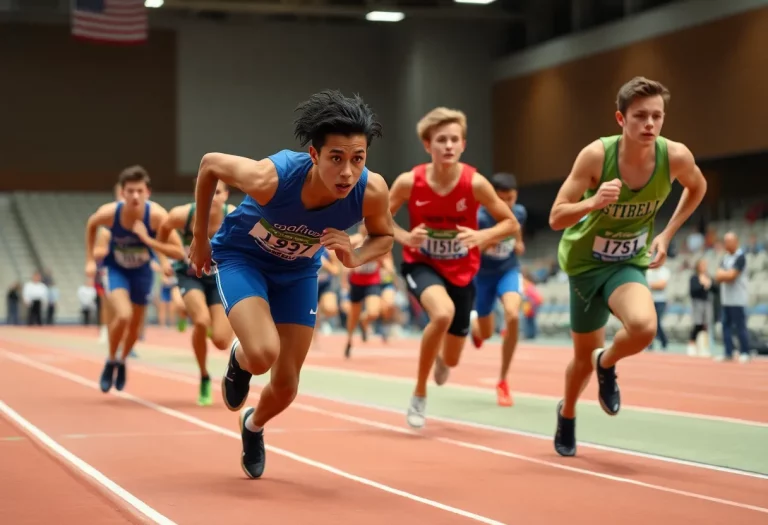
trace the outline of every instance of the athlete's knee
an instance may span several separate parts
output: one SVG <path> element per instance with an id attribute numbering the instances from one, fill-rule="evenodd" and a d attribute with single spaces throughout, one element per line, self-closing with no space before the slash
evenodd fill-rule
<path id="1" fill-rule="evenodd" d="M 195 313 L 192 317 L 192 321 L 195 329 L 200 330 L 207 331 L 211 324 L 211 320 L 210 316 L 207 311 L 204 311 Z"/>
<path id="2" fill-rule="evenodd" d="M 657 329 L 657 318 L 654 310 L 653 312 L 638 312 L 634 313 L 625 320 L 623 324 L 625 329 L 630 337 L 632 341 L 636 342 L 639 347 L 644 348 L 651 344 L 656 335 Z"/>
<path id="3" fill-rule="evenodd" d="M 215 326 L 211 335 L 211 340 L 215 347 L 220 350 L 225 350 L 231 345 L 232 341 L 232 334 L 229 330 L 223 329 L 217 329 Z"/>
<path id="4" fill-rule="evenodd" d="M 270 382 L 272 393 L 282 404 L 290 404 L 295 398 L 298 392 L 298 388 L 299 380 L 297 372 L 296 374 L 279 374 L 272 378 Z"/>
<path id="5" fill-rule="evenodd" d="M 428 316 L 431 324 L 433 324 L 447 331 L 453 321 L 455 314 L 455 307 L 453 303 L 448 301 L 440 304 L 433 312 L 428 312 Z"/>
<path id="6" fill-rule="evenodd" d="M 253 338 L 247 341 L 240 339 L 240 345 L 247 361 L 246 365 L 248 372 L 254 375 L 261 375 L 269 371 L 279 356 L 280 348 L 279 338 L 273 338 L 265 337 L 263 338 Z"/>
<path id="7" fill-rule="evenodd" d="M 509 310 L 505 312 L 505 323 L 508 328 L 513 327 L 517 327 L 519 324 L 520 316 L 520 312 L 517 310 Z"/>

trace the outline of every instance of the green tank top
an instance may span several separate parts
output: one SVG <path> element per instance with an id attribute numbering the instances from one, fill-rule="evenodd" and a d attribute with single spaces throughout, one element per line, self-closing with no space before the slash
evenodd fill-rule
<path id="1" fill-rule="evenodd" d="M 626 185 L 622 187 L 618 202 L 590 213 L 575 225 L 565 229 L 558 246 L 558 262 L 563 271 L 571 276 L 618 263 L 631 264 L 643 268 L 647 267 L 651 259 L 648 252 L 653 239 L 655 216 L 671 191 L 671 184 L 667 140 L 659 136 L 656 141 L 656 159 L 654 171 L 646 185 L 637 191 L 631 190 Z M 600 184 L 621 177 L 618 164 L 618 151 L 620 135 L 600 138 L 604 147 L 605 155 Z M 594 196 L 598 189 L 588 189 L 581 200 Z"/>
<path id="2" fill-rule="evenodd" d="M 184 260 L 174 261 L 173 266 L 174 270 L 178 272 L 186 272 L 189 268 L 188 259 L 190 246 L 194 237 L 193 231 L 191 229 L 191 222 L 194 216 L 196 203 L 191 203 L 189 212 L 183 229 L 177 230 L 180 236 L 185 254 Z M 224 203 L 223 210 L 223 216 L 226 217 L 228 212 L 228 205 Z"/>

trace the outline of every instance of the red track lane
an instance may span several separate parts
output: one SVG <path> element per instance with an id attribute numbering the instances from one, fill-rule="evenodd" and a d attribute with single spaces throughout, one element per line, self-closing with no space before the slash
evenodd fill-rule
<path id="1" fill-rule="evenodd" d="M 622 517 L 622 523 L 674 522 L 721 523 L 736 519 L 749 523 L 764 523 L 767 514 L 567 471 L 464 448 L 442 441 L 362 426 L 350 432 L 350 422 L 294 408 L 279 416 L 269 427 L 295 429 L 291 432 L 266 434 L 271 444 L 397 488 L 502 521 L 549 524 L 566 519 L 575 524 L 591 523 L 606 501 L 611 501 L 611 512 Z M 184 503 L 190 517 L 219 516 L 218 506 L 243 512 L 229 487 L 245 487 L 237 463 L 239 441 L 218 436 L 184 449 L 189 438 L 135 439 L 121 450 L 132 450 L 132 460 L 116 466 L 108 453 L 98 459 L 107 465 L 100 469 L 126 487 L 161 512 L 168 513 L 163 501 L 156 501 L 156 493 L 145 493 L 143 484 L 131 489 L 128 485 L 145 456 L 154 457 L 141 481 L 165 492 L 170 500 L 189 490 L 189 474 L 176 474 L 176 470 L 195 470 L 194 498 Z M 638 458 L 629 458 L 606 452 L 590 451 L 589 456 L 568 462 L 555 458 L 542 441 L 434 424 L 427 435 L 439 435 L 510 451 L 531 458 L 597 471 L 682 490 L 688 490 L 745 503 L 764 503 L 765 481 Z M 287 493 L 304 507 L 317 508 L 317 499 L 334 501 L 332 507 L 343 513 L 350 510 L 362 495 L 377 492 L 345 481 L 319 479 L 318 471 L 294 472 L 298 469 L 272 452 L 266 478 L 257 484 L 260 495 L 263 482 L 281 480 L 283 501 Z M 116 399 L 58 378 L 41 378 L 57 392 L 70 391 L 78 397 L 58 409 L 75 411 L 88 404 L 91 421 L 98 419 L 99 426 L 126 425 L 130 428 L 160 428 L 179 424 L 167 416 Z M 134 366 L 129 372 L 129 392 L 222 426 L 232 428 L 234 416 L 221 408 L 201 409 L 193 406 L 195 385 L 153 376 Z M 357 508 L 388 509 L 387 517 L 414 524 L 429 519 L 449 524 L 455 516 L 385 494 L 386 500 L 366 503 Z M 353 408 L 312 400 L 311 405 L 402 426 L 402 418 L 363 408 Z M 98 377 L 99 363 L 72 359 L 55 365 L 89 379 Z M 16 377 L 47 375 L 14 363 L 8 367 Z M 33 414 L 40 400 L 26 409 L 33 420 L 47 419 L 45 408 Z M 265 509 L 266 516 L 278 518 L 292 511 L 282 507 Z M 340 432 L 300 432 L 316 428 L 339 428 Z M 216 458 L 201 460 L 200 449 Z M 214 500 L 198 508 L 204 497 Z M 172 461 L 167 456 L 182 457 L 183 461 Z M 51 354 L 40 348 L 38 357 Z M 155 425 L 157 418 L 171 419 Z M 11 392 L 19 398 L 20 387 Z M 319 522 L 316 516 L 302 519 Z"/>
<path id="2" fill-rule="evenodd" d="M 393 517 L 406 518 L 412 523 L 469 523 L 467 519 L 354 482 L 274 454 L 269 455 L 268 477 L 259 481 L 246 480 L 239 466 L 240 441 L 210 432 L 190 435 L 185 433 L 203 429 L 139 405 L 5 359 L 0 370 L 0 396 L 14 409 L 51 436 L 74 433 L 94 436 L 65 442 L 66 448 L 159 512 L 180 524 L 248 524 L 267 519 L 299 524 L 390 523 Z M 191 407 L 189 392 L 175 384 L 155 381 L 154 390 L 165 393 L 156 397 L 168 407 Z M 236 416 L 219 409 L 215 421 L 228 429 L 233 428 Z M 147 436 L 117 437 L 97 436 L 104 433 L 127 434 L 145 432 Z M 304 435 L 304 439 L 322 446 L 323 435 L 316 438 Z M 290 427 L 299 432 L 308 422 L 299 421 Z M 287 428 L 286 420 L 274 422 L 282 428 Z M 384 462 L 374 456 L 363 461 Z M 323 421 L 324 428 L 333 427 L 332 422 Z M 100 519 L 76 523 L 102 523 Z M 308 425 L 316 427 L 319 421 L 310 421 Z M 13 489 L 4 496 L 16 494 Z"/>
<path id="3" fill-rule="evenodd" d="M 52 519 L 67 524 L 84 524 L 97 523 L 107 525 L 142 523 L 137 519 L 111 501 L 79 475 L 75 473 L 36 443 L 20 428 L 0 414 L 0 437 L 18 437 L 19 440 L 0 442 L 0 495 L 0 522 L 15 525 L 49 523 Z"/>
<path id="4" fill-rule="evenodd" d="M 721 363 L 679 355 L 666 355 L 645 353 L 623 361 L 618 368 L 624 403 L 629 406 L 676 411 L 768 423 L 768 362 L 756 361 L 749 364 Z M 307 364 L 389 375 L 410 379 L 414 378 L 419 341 L 405 339 L 393 341 L 388 347 L 375 338 L 367 344 L 356 344 L 352 359 L 346 360 L 342 355 L 344 337 L 328 336 L 322 338 L 323 351 L 310 352 Z M 561 397 L 564 371 L 570 356 L 568 349 L 538 347 L 522 343 L 511 368 L 510 377 L 513 392 Z M 492 389 L 493 385 L 487 383 L 498 376 L 500 345 L 487 343 L 479 352 L 468 341 L 460 366 L 452 371 L 450 384 Z M 145 344 L 161 345 L 167 350 L 174 350 L 184 355 L 189 355 L 189 336 L 172 330 L 149 327 Z M 65 334 L 93 341 L 94 330 L 77 327 L 48 327 L 30 332 L 38 334 Z M 596 387 L 593 382 L 585 391 L 583 399 L 596 401 Z M 12 329 L 11 334 L 23 334 L 24 330 Z M 396 357 L 377 355 L 389 351 Z"/>

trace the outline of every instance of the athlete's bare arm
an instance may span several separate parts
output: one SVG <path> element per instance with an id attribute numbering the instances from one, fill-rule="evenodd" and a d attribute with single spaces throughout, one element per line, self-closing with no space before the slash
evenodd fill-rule
<path id="1" fill-rule="evenodd" d="M 102 206 L 90 216 L 87 222 L 85 231 L 86 253 L 85 259 L 86 263 L 85 268 L 86 274 L 90 279 L 95 275 L 96 269 L 94 250 L 95 239 L 99 226 L 111 227 L 113 223 L 117 205 L 116 201 Z"/>
<path id="2" fill-rule="evenodd" d="M 276 169 L 272 161 L 268 159 L 264 159 L 257 161 L 249 158 L 219 153 L 208 153 L 202 158 L 198 173 L 195 194 L 196 201 L 194 235 L 207 238 L 211 206 L 217 183 L 220 179 L 229 186 L 237 188 L 250 196 L 262 206 L 267 204 L 275 194 L 278 186 L 278 177 Z"/>
<path id="3" fill-rule="evenodd" d="M 369 172 L 367 184 L 363 200 L 363 215 L 364 223 L 367 234 L 361 246 L 355 249 L 356 258 L 359 265 L 378 259 L 392 250 L 394 239 L 394 225 L 389 198 L 389 189 L 383 177 L 376 173 Z"/>
<path id="4" fill-rule="evenodd" d="M 177 260 L 181 260 L 185 258 L 184 250 L 178 232 L 171 230 L 167 239 L 163 241 L 150 236 L 143 222 L 138 221 L 134 224 L 133 231 L 141 240 L 145 244 L 155 252 L 161 265 L 166 271 L 168 267 L 167 257 Z M 150 225 L 151 229 L 157 232 L 168 217 L 168 213 L 163 207 L 152 201 L 150 208 Z"/>
<path id="5" fill-rule="evenodd" d="M 596 140 L 581 150 L 575 161 L 571 171 L 558 192 L 550 213 L 549 224 L 553 230 L 562 230 L 579 222 L 585 215 L 599 208 L 598 204 L 597 195 L 590 198 L 582 200 L 583 195 L 587 190 L 596 188 L 600 179 L 605 152 L 601 142 Z"/>
<path id="6" fill-rule="evenodd" d="M 403 173 L 395 179 L 389 193 L 390 209 L 392 216 L 410 199 L 414 181 L 414 176 L 413 171 Z M 426 235 L 426 230 L 423 231 L 423 235 L 412 235 L 412 233 L 419 233 L 419 230 L 423 230 L 423 226 L 418 226 L 414 228 L 414 232 L 410 232 L 404 229 L 394 222 L 394 239 L 399 243 L 406 246 L 418 246 Z"/>
<path id="7" fill-rule="evenodd" d="M 101 261 L 108 255 L 111 238 L 111 231 L 105 227 L 102 227 L 98 229 L 94 247 L 93 254 L 95 261 Z"/>
<path id="8" fill-rule="evenodd" d="M 157 239 L 161 242 L 167 242 L 170 236 L 172 231 L 181 229 L 185 227 L 191 204 L 185 204 L 171 209 L 166 217 L 161 224 L 157 231 Z"/>
<path id="9" fill-rule="evenodd" d="M 475 245 L 485 245 L 494 243 L 517 234 L 521 229 L 520 225 L 509 206 L 499 198 L 490 181 L 479 173 L 474 173 L 472 180 L 472 189 L 475 200 L 485 207 L 488 212 L 496 222 L 494 226 L 477 231 L 479 237 Z"/>
<path id="10" fill-rule="evenodd" d="M 668 151 L 671 180 L 677 179 L 684 188 L 677 207 L 665 228 L 661 233 L 667 240 L 671 240 L 676 233 L 692 214 L 703 200 L 707 190 L 707 182 L 698 166 L 691 151 L 683 143 L 668 141 Z"/>

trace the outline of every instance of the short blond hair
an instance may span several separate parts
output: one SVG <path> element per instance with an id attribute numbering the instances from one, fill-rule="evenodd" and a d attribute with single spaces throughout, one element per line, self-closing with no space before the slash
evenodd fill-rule
<path id="1" fill-rule="evenodd" d="M 462 129 L 462 137 L 466 140 L 467 128 L 467 119 L 465 113 L 461 111 L 444 107 L 438 107 L 426 114 L 417 124 L 417 133 L 420 139 L 428 142 L 431 138 L 431 134 L 434 129 L 443 125 L 455 123 L 460 125 Z"/>
<path id="2" fill-rule="evenodd" d="M 628 108 L 636 99 L 657 96 L 661 96 L 664 102 L 665 111 L 671 97 L 669 90 L 660 82 L 640 76 L 638 76 L 625 83 L 619 90 L 617 96 L 616 103 L 618 111 L 625 116 Z"/>

